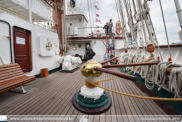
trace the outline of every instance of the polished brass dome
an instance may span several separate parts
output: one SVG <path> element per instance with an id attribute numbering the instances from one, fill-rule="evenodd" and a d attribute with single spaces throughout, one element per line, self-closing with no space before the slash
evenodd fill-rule
<path id="1" fill-rule="evenodd" d="M 95 60 L 93 59 L 92 59 L 88 61 L 82 65 L 81 70 L 82 75 L 84 75 L 86 77 L 98 77 L 102 75 L 102 73 L 103 72 L 99 71 L 94 70 L 94 67 L 98 67 L 102 68 L 102 65 Z"/>

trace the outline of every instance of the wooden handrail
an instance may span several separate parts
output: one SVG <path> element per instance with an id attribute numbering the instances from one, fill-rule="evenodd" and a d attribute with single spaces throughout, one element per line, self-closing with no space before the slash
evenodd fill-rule
<path id="1" fill-rule="evenodd" d="M 102 65 L 108 62 L 116 59 L 117 58 L 119 57 L 115 57 L 113 58 L 108 60 L 101 63 Z"/>
<path id="2" fill-rule="evenodd" d="M 121 64 L 111 65 L 107 65 L 101 66 L 104 68 L 118 67 L 122 67 L 131 66 L 136 66 L 149 65 L 157 65 L 159 63 L 157 62 L 149 62 L 145 63 L 139 63 L 125 64 Z"/>
<path id="3" fill-rule="evenodd" d="M 93 69 L 99 71 L 104 72 L 110 74 L 112 74 L 119 77 L 133 81 L 137 81 L 137 77 L 130 75 L 124 74 L 126 73 L 121 73 L 108 70 L 103 68 L 96 67 Z"/>

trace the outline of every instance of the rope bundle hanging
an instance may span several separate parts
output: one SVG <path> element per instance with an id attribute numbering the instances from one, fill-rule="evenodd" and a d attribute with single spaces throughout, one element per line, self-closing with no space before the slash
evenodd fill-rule
<path id="1" fill-rule="evenodd" d="M 169 88 L 171 92 L 174 92 L 175 98 L 179 98 L 182 97 L 182 67 L 178 68 L 173 68 L 170 75 L 169 86 Z"/>
<path id="2" fill-rule="evenodd" d="M 165 75 L 167 67 L 172 63 L 170 62 L 162 62 L 158 64 L 156 68 L 155 82 L 159 87 L 158 91 L 160 91 L 161 87 L 165 84 L 165 80 L 167 79 L 166 73 Z M 158 80 L 158 77 L 160 77 L 160 80 Z"/>

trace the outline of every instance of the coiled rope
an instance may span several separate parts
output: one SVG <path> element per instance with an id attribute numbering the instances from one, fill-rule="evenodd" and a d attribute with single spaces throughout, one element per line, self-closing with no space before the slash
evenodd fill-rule
<path id="1" fill-rule="evenodd" d="M 171 92 L 174 92 L 175 96 L 173 97 L 178 98 L 182 97 L 182 67 L 179 68 L 173 68 L 170 75 L 169 86 L 169 88 Z"/>
<path id="2" fill-rule="evenodd" d="M 160 91 L 161 87 L 165 84 L 166 77 L 167 78 L 165 73 L 167 68 L 171 63 L 172 62 L 162 62 L 158 64 L 156 68 L 155 82 L 159 87 L 158 91 Z M 158 80 L 158 76 L 160 76 L 160 80 Z"/>

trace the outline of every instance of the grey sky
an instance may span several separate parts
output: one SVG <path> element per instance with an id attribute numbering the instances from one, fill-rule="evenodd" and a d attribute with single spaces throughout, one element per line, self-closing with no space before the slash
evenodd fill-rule
<path id="1" fill-rule="evenodd" d="M 166 23 L 169 39 L 170 43 L 175 42 L 180 42 L 179 36 L 178 35 L 178 31 L 180 30 L 178 18 L 176 12 L 175 3 L 174 5 L 174 0 L 161 0 Z M 101 16 L 96 18 L 100 19 L 102 23 L 103 24 L 97 23 L 98 26 L 103 27 L 105 24 L 107 22 L 112 18 L 114 25 L 114 27 L 117 20 L 118 22 L 118 15 L 116 7 L 115 0 L 88 0 L 91 1 L 94 3 L 94 1 L 98 1 L 99 3 L 100 4 L 95 3 L 99 8 L 99 10 L 96 10 L 96 14 L 97 13 Z M 162 16 L 160 8 L 159 0 L 153 0 L 152 2 L 148 2 L 150 6 L 150 10 L 151 16 L 154 26 L 157 36 L 160 45 L 161 44 L 167 44 L 163 22 Z M 83 4 L 86 10 L 88 10 L 87 0 L 76 0 L 78 1 L 82 1 Z M 102 32 L 104 32 L 104 30 L 102 28 L 98 29 Z M 182 0 L 180 0 L 180 3 L 182 7 Z M 90 26 L 90 21 L 88 24 L 89 28 Z M 95 15 L 95 13 L 91 14 L 94 15 Z M 95 20 L 95 18 L 91 21 Z M 114 12 L 114 16 L 113 14 Z M 112 17 L 113 15 L 113 19 Z M 89 29 L 88 31 L 90 31 Z"/>

